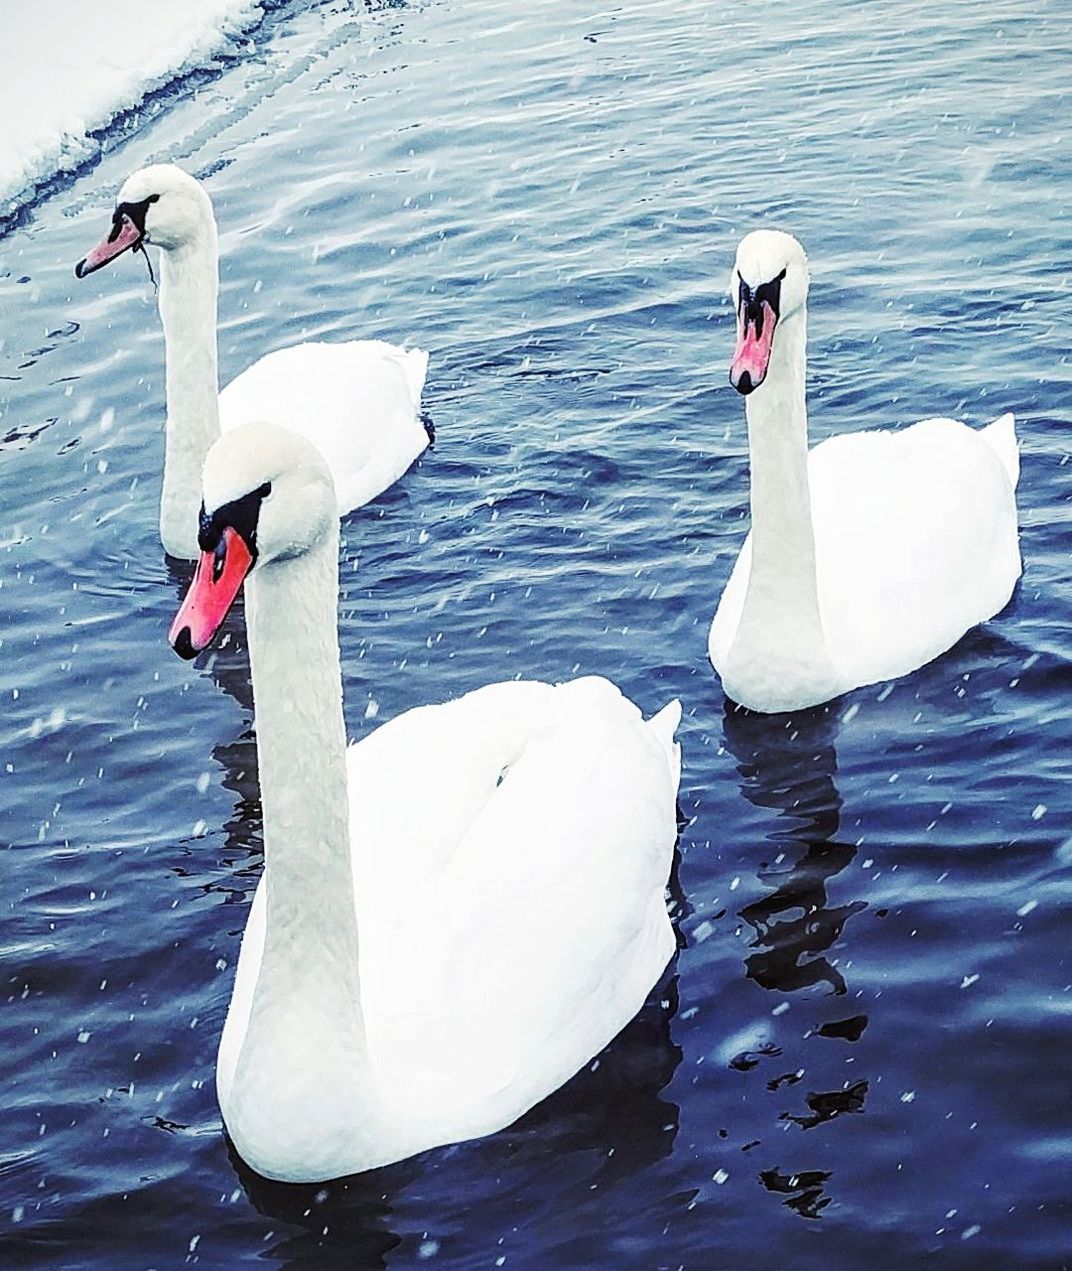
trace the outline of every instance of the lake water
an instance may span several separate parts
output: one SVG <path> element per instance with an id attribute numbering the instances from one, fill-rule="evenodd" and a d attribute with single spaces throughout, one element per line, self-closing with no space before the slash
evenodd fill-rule
<path id="1" fill-rule="evenodd" d="M 1072 22 L 1066 4 L 882 0 L 865 5 L 726 6 L 687 0 L 639 0 L 619 7 L 436 0 L 420 5 L 285 5 L 251 38 L 244 57 L 160 94 L 115 130 L 109 152 L 0 239 L 0 865 L 1 1048 L 0 1261 L 4 1267 L 593 1268 L 845 1267 L 1052 1268 L 1072 1265 L 1072 902 L 1069 271 L 1072 251 L 1069 71 Z M 502 678 L 607 674 L 649 712 L 675 694 L 684 701 L 681 850 L 673 883 L 681 950 L 643 1013 L 586 1073 L 507 1131 L 323 1189 L 264 1184 L 229 1155 L 214 1098 L 213 1067 L 243 923 L 263 859 L 242 614 L 208 665 L 180 663 L 164 639 L 188 574 L 166 564 L 157 540 L 164 354 L 152 287 L 137 257 L 77 283 L 71 267 L 101 235 L 123 176 L 162 157 L 204 175 L 221 223 L 221 376 L 301 337 L 382 337 L 427 347 L 436 445 L 401 483 L 344 524 L 340 621 L 348 723 L 355 738 L 407 708 Z M 726 382 L 734 319 L 724 291 L 738 236 L 761 223 L 796 231 L 812 256 L 810 373 L 812 437 L 945 413 L 978 425 L 1011 408 L 1020 422 L 1023 579 L 1009 608 L 922 672 L 789 720 L 728 711 L 705 652 L 707 625 L 747 526 L 747 457 L 742 402 Z"/>

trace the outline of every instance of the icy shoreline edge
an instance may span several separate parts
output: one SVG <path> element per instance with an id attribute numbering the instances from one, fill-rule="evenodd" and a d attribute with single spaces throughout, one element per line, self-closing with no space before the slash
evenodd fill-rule
<path id="1" fill-rule="evenodd" d="M 185 0 L 181 6 L 145 0 L 134 22 L 128 10 L 93 8 L 91 20 L 83 0 L 54 0 L 35 11 L 25 11 L 1 24 L 7 37 L 0 46 L 0 109 L 9 123 L 0 139 L 0 232 L 53 183 L 102 153 L 106 131 L 119 118 L 176 81 L 200 70 L 212 70 L 219 58 L 240 56 L 245 41 L 270 13 L 286 6 L 288 0 Z"/>

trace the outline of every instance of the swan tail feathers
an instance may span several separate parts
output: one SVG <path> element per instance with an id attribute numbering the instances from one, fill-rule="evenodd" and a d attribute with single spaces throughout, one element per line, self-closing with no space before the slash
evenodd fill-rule
<path id="1" fill-rule="evenodd" d="M 983 428 L 980 433 L 997 455 L 1005 468 L 1014 490 L 1018 481 L 1020 469 L 1019 451 L 1015 428 L 1015 417 L 1011 412 L 1007 412 Z"/>
<path id="2" fill-rule="evenodd" d="M 406 349 L 402 359 L 403 368 L 407 383 L 413 402 L 415 411 L 419 410 L 422 391 L 424 386 L 429 358 L 429 354 L 424 350 L 417 348 Z"/>
<path id="3" fill-rule="evenodd" d="M 679 700 L 674 699 L 669 702 L 648 721 L 649 726 L 663 749 L 666 756 L 675 792 L 678 787 L 680 778 L 681 758 L 680 744 L 673 740 L 681 718 L 681 705 Z"/>

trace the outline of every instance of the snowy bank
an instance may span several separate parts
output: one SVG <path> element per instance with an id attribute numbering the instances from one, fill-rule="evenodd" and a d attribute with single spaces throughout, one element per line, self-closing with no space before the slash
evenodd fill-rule
<path id="1" fill-rule="evenodd" d="M 35 5 L 5 6 L 0 28 L 0 217 L 7 217 L 33 198 L 36 186 L 77 167 L 100 150 L 100 142 L 93 137 L 124 112 L 138 105 L 149 93 L 194 70 L 210 67 L 219 54 L 241 50 L 243 34 L 261 22 L 267 10 L 279 6 L 271 0 L 142 0 L 137 4 L 90 4 L 83 0 L 49 0 Z"/>

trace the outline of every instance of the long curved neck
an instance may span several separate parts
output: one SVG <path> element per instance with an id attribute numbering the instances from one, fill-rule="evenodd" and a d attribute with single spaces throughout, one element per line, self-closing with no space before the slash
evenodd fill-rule
<path id="1" fill-rule="evenodd" d="M 167 553 L 190 560 L 198 558 L 197 530 L 202 468 L 207 451 L 220 435 L 218 400 L 217 339 L 218 246 L 215 222 L 209 217 L 192 243 L 162 252 L 159 308 L 165 336 L 167 412 L 164 473 L 160 512 L 161 539 Z"/>
<path id="2" fill-rule="evenodd" d="M 373 1157 L 378 1124 L 373 1069 L 360 997 L 357 924 L 350 846 L 346 752 L 337 626 L 338 530 L 335 520 L 320 545 L 300 556 L 254 569 L 246 584 L 246 611 L 263 809 L 266 906 L 263 949 L 225 1116 L 239 1152 L 274 1177 L 292 1177 L 290 1161 L 301 1160 L 308 1179 L 334 1178 L 360 1144 Z"/>
<path id="3" fill-rule="evenodd" d="M 773 635 L 784 645 L 788 623 L 792 623 L 792 639 L 810 645 L 823 641 L 817 586 L 816 559 L 808 477 L 807 423 L 805 397 L 806 349 L 806 315 L 803 306 L 778 327 L 765 382 L 746 398 L 751 474 L 752 555 L 744 607 L 736 639 L 754 649 L 770 644 Z"/>
<path id="4" fill-rule="evenodd" d="M 246 584 L 246 610 L 263 812 L 267 900 L 266 935 L 253 1016 L 282 1009 L 288 1030 L 300 1020 L 307 1046 L 325 1026 L 336 1041 L 340 1030 L 363 1034 L 358 984 L 358 941 L 350 850 L 346 747 L 337 625 L 338 531 L 334 525 L 323 541 L 307 553 L 254 570 Z"/>

